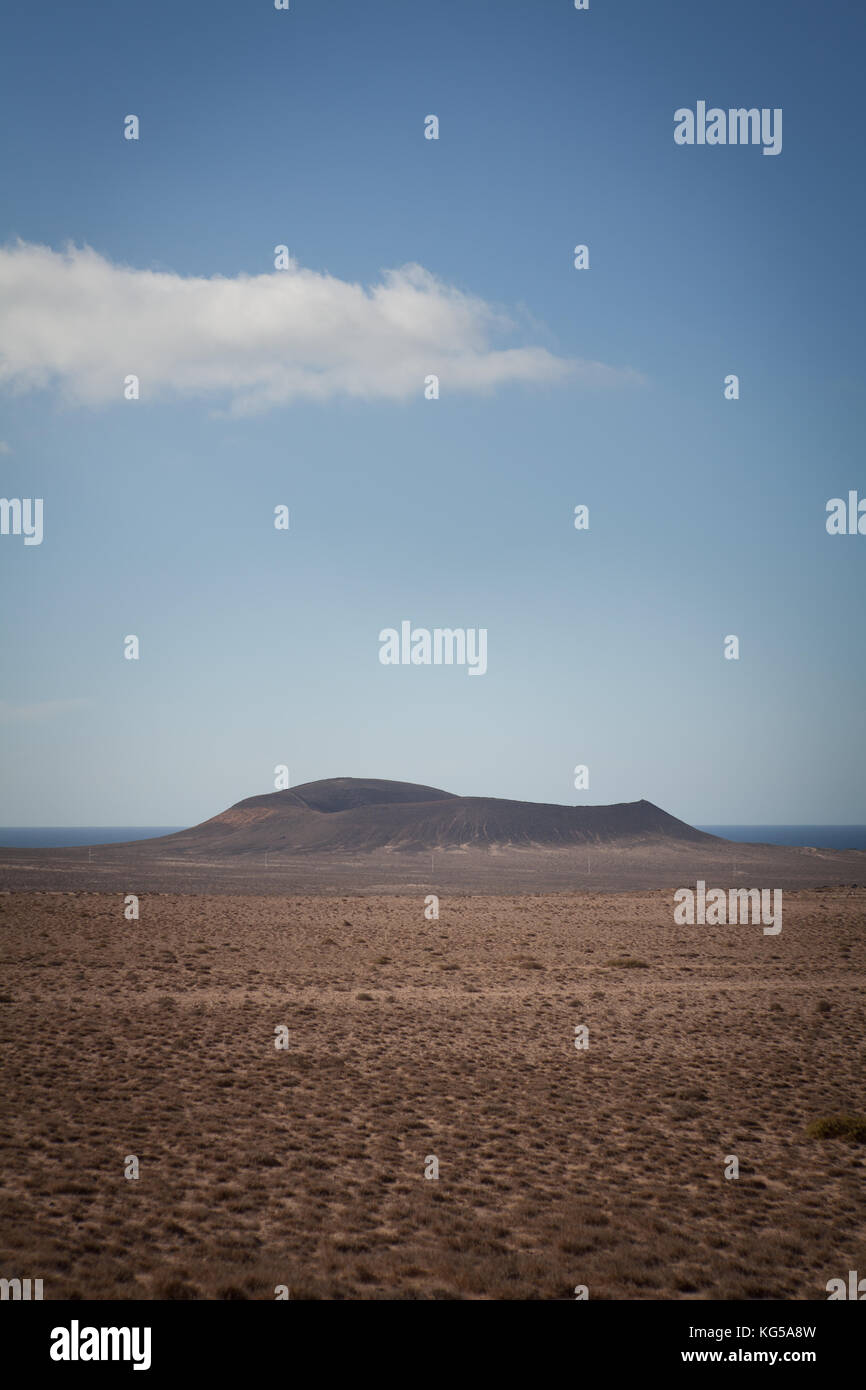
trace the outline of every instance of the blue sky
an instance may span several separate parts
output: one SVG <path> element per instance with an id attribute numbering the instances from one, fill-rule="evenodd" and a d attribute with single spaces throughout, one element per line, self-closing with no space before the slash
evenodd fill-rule
<path id="1" fill-rule="evenodd" d="M 844 3 L 693 4 L 593 0 L 586 14 L 562 0 L 332 3 L 156 3 L 143 7 L 10 5 L 0 70 L 1 239 L 12 275 L 30 267 L 23 308 L 48 364 L 36 372 L 0 314 L 0 487 L 4 497 L 44 497 L 44 543 L 1 535 L 0 824 L 189 824 L 273 785 L 274 765 L 288 764 L 292 783 L 338 775 L 396 777 L 470 793 L 582 804 L 648 798 L 693 823 L 864 822 L 864 538 L 826 535 L 826 500 L 865 487 L 863 432 L 861 70 L 864 16 Z M 232 388 L 189 384 L 202 349 L 179 314 L 142 371 L 142 399 L 124 402 L 121 385 L 149 331 L 138 298 L 219 277 L 270 294 L 275 245 L 287 244 L 310 294 L 297 311 L 297 354 L 329 331 L 330 300 L 412 263 L 435 277 L 424 306 L 469 304 L 469 335 L 487 332 L 484 306 L 512 321 L 479 349 L 495 376 L 497 347 L 535 351 L 540 371 L 479 390 L 442 371 L 439 401 L 399 384 L 415 320 L 379 361 L 362 304 L 355 394 L 343 392 L 313 353 L 325 395 L 303 388 L 245 413 Z M 462 668 L 381 666 L 378 633 L 406 619 L 419 626 L 487 628 L 489 672 L 474 680 Z M 704 98 L 712 105 L 783 108 L 784 149 L 675 146 L 673 112 Z M 220 363 L 260 366 L 273 326 L 239 349 L 229 319 Z M 65 247 L 93 248 L 97 291 L 84 262 L 63 262 Z M 86 323 L 71 311 L 66 276 L 85 297 Z M 575 243 L 590 245 L 590 270 L 572 268 Z M 140 636 L 141 660 L 123 660 L 125 634 Z M 575 763 L 590 766 L 589 792 L 572 787 Z M 122 139 L 128 112 L 141 117 L 140 141 Z M 726 373 L 740 375 L 740 400 L 722 398 Z M 276 504 L 291 507 L 290 531 L 273 530 Z M 575 504 L 590 506 L 590 531 L 574 531 Z M 722 658 L 726 634 L 740 636 L 740 661 Z M 100 362 L 113 374 L 117 341 L 117 391 L 106 396 Z M 439 115 L 440 140 L 423 139 L 427 114 Z M 576 360 L 605 365 L 599 373 L 557 369 Z"/>

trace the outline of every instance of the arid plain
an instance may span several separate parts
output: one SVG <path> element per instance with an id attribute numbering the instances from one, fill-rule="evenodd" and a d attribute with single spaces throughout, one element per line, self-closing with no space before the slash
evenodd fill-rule
<path id="1" fill-rule="evenodd" d="M 823 1117 L 863 1112 L 866 1065 L 866 889 L 838 883 L 786 892 L 783 931 L 772 937 L 756 926 L 677 926 L 670 891 L 442 894 L 438 921 L 424 918 L 424 896 L 433 886 L 394 895 L 314 895 L 141 892 L 139 921 L 126 921 L 122 891 L 20 891 L 0 893 L 6 1105 L 2 1125 L 0 1274 L 43 1278 L 45 1298 L 272 1298 L 286 1284 L 292 1298 L 570 1299 L 583 1284 L 592 1298 L 825 1299 L 827 1280 L 866 1266 L 865 1145 L 808 1136 L 808 1126 Z M 140 1160 L 138 1180 L 123 1176 L 130 1155 Z M 574 1047 L 577 1026 L 589 1028 L 587 1050 Z M 739 1160 L 739 1179 L 723 1176 L 731 1154 Z M 274 1047 L 278 1027 L 288 1028 L 288 1049 Z M 439 1179 L 424 1177 L 432 1155 L 439 1161 Z"/>

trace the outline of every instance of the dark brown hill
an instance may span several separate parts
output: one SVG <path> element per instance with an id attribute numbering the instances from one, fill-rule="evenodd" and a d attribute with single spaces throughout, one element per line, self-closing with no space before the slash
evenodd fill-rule
<path id="1" fill-rule="evenodd" d="M 549 848 L 598 844 L 713 843 L 715 838 L 694 829 L 645 800 L 608 806 L 578 807 L 493 798 L 461 797 L 432 787 L 370 779 L 339 778 L 305 784 L 289 790 L 247 798 L 200 825 L 147 843 L 155 852 L 204 856 L 241 855 L 270 851 L 276 853 L 353 853 L 386 849 L 412 851 L 458 848 L 536 847 Z"/>

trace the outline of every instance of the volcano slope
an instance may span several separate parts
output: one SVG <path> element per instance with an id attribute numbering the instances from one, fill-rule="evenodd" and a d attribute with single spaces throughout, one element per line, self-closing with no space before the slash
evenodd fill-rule
<path id="1" fill-rule="evenodd" d="M 232 892 L 386 892 L 420 888 L 453 892 L 614 890 L 682 886 L 703 878 L 785 888 L 863 882 L 866 853 L 734 844 L 699 831 L 646 800 L 603 806 L 572 806 L 456 795 L 434 787 L 376 779 L 334 778 L 244 799 L 196 827 L 154 839 L 100 846 L 54 850 L 0 850 L 0 887 L 11 889 L 127 891 L 133 882 L 145 891 Z"/>
<path id="2" fill-rule="evenodd" d="M 439 849 L 552 848 L 656 839 L 676 840 L 688 843 L 709 842 L 713 839 L 645 801 L 607 806 L 577 807 L 492 798 L 462 797 L 433 788 L 404 783 L 345 778 L 309 783 L 291 790 L 248 798 L 199 826 L 164 838 L 180 853 L 233 854 L 276 852 L 344 853 L 386 851 L 429 852 Z"/>

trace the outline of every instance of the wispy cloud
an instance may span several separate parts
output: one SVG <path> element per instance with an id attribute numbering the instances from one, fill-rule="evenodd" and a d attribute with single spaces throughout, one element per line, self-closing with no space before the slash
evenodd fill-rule
<path id="1" fill-rule="evenodd" d="M 0 440 L 0 456 L 5 455 L 9 455 L 12 451 L 10 445 L 6 441 Z"/>
<path id="2" fill-rule="evenodd" d="M 122 399 L 124 376 L 138 375 L 143 399 L 167 394 L 216 396 L 236 415 L 264 409 L 295 399 L 327 400 L 339 395 L 369 399 L 400 399 L 422 394 L 425 376 L 438 374 L 442 391 L 484 391 L 512 383 L 615 385 L 642 379 L 637 372 L 558 356 L 540 345 L 495 345 L 516 335 L 513 320 L 484 301 L 444 283 L 417 264 L 387 271 L 370 288 L 298 266 L 257 276 L 195 277 L 119 266 L 88 247 L 63 250 L 19 242 L 0 250 L 0 381 L 18 390 L 59 387 L 72 399 L 93 405 Z"/>
<path id="3" fill-rule="evenodd" d="M 18 704 L 6 701 L 0 701 L 0 723 L 27 723 L 44 721 L 86 706 L 91 702 L 84 698 L 69 699 Z"/>

